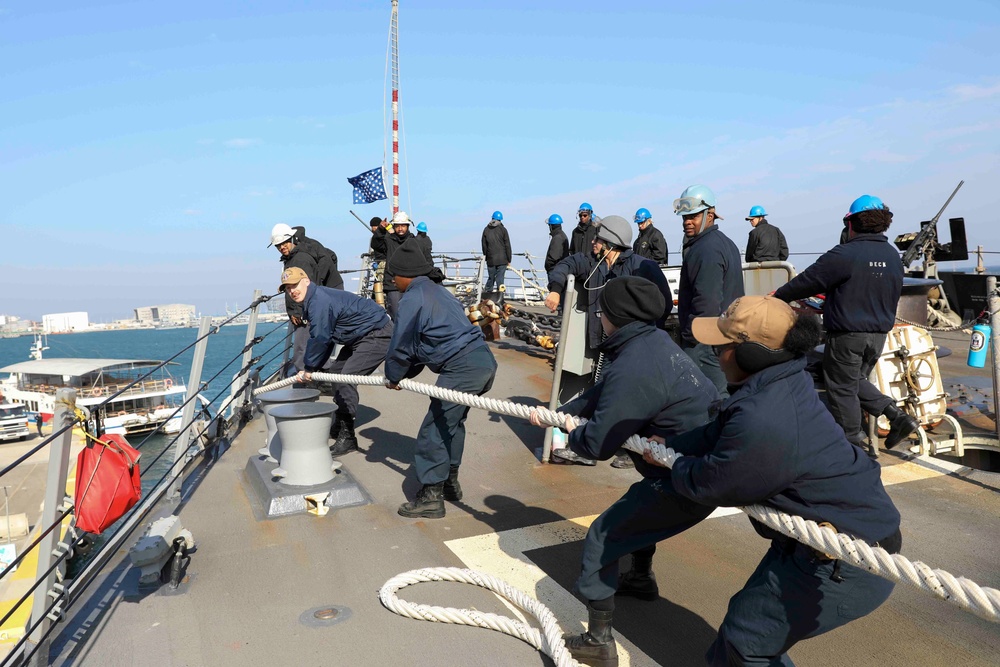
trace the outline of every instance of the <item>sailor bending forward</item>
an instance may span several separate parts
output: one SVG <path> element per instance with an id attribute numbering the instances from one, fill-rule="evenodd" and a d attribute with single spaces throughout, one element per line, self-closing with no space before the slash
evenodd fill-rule
<path id="1" fill-rule="evenodd" d="M 309 338 L 305 346 L 304 369 L 297 376 L 299 380 L 311 381 L 313 372 L 321 371 L 329 373 L 352 375 L 371 375 L 384 360 L 393 330 L 393 325 L 384 309 L 373 301 L 343 290 L 329 288 L 314 284 L 300 268 L 294 267 L 282 272 L 279 291 L 286 292 L 294 302 L 300 304 L 309 328 Z M 336 441 L 331 445 L 332 456 L 339 456 L 359 448 L 355 432 L 355 422 L 359 400 L 358 388 L 352 384 L 334 384 L 334 399 L 338 406 L 329 436 Z M 343 345 L 335 360 L 331 356 L 337 344 Z"/>
<path id="2" fill-rule="evenodd" d="M 787 304 L 773 297 L 746 296 L 735 301 L 720 318 L 695 318 L 691 332 L 700 343 L 713 346 L 732 392 L 715 420 L 666 443 L 684 455 L 675 461 L 670 479 L 675 501 L 724 506 L 760 504 L 820 523 L 829 523 L 838 531 L 895 553 L 901 548 L 900 516 L 880 481 L 880 466 L 849 442 L 843 430 L 820 401 L 805 367 L 804 355 L 819 339 L 819 325 L 814 317 L 796 315 Z M 751 520 L 756 531 L 772 544 L 743 588 L 732 598 L 717 638 L 706 655 L 709 665 L 793 665 L 786 652 L 800 640 L 823 634 L 874 611 L 890 596 L 894 583 L 841 561 L 834 560 Z M 682 521 L 677 521 L 675 533 L 688 526 Z"/>
<path id="3" fill-rule="evenodd" d="M 627 276 L 609 281 L 600 294 L 601 323 L 607 336 L 599 348 L 608 361 L 599 383 L 560 408 L 560 412 L 589 419 L 569 433 L 567 446 L 580 456 L 607 461 L 631 435 L 674 437 L 708 421 L 709 405 L 719 397 L 715 386 L 665 332 L 655 327 L 667 305 L 659 287 L 643 277 Z M 575 587 L 587 601 L 590 620 L 588 633 L 566 637 L 568 647 L 575 659 L 596 665 L 617 665 L 616 645 L 610 633 L 615 594 L 656 600 L 658 586 L 650 570 L 656 543 L 705 518 L 713 509 L 670 495 L 670 469 L 646 464 L 640 456 L 629 452 L 643 478 L 592 523 L 585 541 L 581 575 Z M 619 558 L 632 552 L 633 568 L 619 578 Z M 530 422 L 540 426 L 536 413 L 531 413 Z"/>
<path id="4" fill-rule="evenodd" d="M 458 300 L 439 284 L 444 277 L 426 257 L 417 241 L 408 239 L 388 260 L 388 268 L 401 294 L 395 328 L 386 358 L 385 369 L 386 387 L 399 390 L 398 384 L 403 378 L 415 376 L 425 365 L 438 375 L 437 386 L 481 396 L 492 387 L 497 365 L 480 329 L 470 322 Z M 414 501 L 402 504 L 397 512 L 404 517 L 441 518 L 445 516 L 444 500 L 458 501 L 463 497 L 458 477 L 465 441 L 465 420 L 471 408 L 431 397 L 429 409 L 418 431 L 414 460 L 415 475 L 422 486 Z"/>

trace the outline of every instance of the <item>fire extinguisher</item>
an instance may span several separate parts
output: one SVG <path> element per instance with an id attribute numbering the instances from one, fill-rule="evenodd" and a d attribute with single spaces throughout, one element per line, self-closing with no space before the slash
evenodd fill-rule
<path id="1" fill-rule="evenodd" d="M 968 357 L 967 366 L 978 368 L 984 368 L 986 360 L 989 342 L 991 335 L 991 329 L 990 325 L 984 322 L 978 322 L 973 328 Z"/>

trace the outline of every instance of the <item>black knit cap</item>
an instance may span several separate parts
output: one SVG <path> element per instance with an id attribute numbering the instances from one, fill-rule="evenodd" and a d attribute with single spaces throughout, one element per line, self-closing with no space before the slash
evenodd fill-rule
<path id="1" fill-rule="evenodd" d="M 377 226 L 381 225 L 383 221 L 380 217 L 376 216 L 371 218 L 369 225 L 370 227 L 373 226 Z"/>
<path id="2" fill-rule="evenodd" d="M 406 277 L 415 277 L 429 275 L 435 268 L 432 262 L 427 259 L 423 252 L 422 246 L 415 237 L 406 240 L 392 255 L 386 267 L 389 273 L 395 276 Z"/>
<path id="3" fill-rule="evenodd" d="M 611 279 L 600 293 L 599 303 L 603 312 L 614 326 L 620 328 L 634 321 L 654 322 L 662 316 L 666 306 L 664 297 L 657 286 L 652 282 L 644 278 L 633 276 Z"/>

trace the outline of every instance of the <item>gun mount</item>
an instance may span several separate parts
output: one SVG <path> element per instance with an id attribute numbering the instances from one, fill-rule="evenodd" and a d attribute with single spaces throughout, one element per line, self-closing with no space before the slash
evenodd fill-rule
<path id="1" fill-rule="evenodd" d="M 927 267 L 937 261 L 960 261 L 968 258 L 967 241 L 964 222 L 964 218 L 953 218 L 949 220 L 952 242 L 943 245 L 938 242 L 937 224 L 942 214 L 965 182 L 961 180 L 940 210 L 931 220 L 922 222 L 919 232 L 902 234 L 896 237 L 895 244 L 903 253 L 902 260 L 904 268 L 908 268 L 920 255 L 924 256 L 924 277 L 932 277 L 927 275 Z"/>

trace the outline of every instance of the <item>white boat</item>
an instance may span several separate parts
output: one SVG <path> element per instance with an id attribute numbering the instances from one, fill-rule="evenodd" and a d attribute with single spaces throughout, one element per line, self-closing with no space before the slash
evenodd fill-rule
<path id="1" fill-rule="evenodd" d="M 111 434 L 136 435 L 159 430 L 168 434 L 179 431 L 181 420 L 178 408 L 187 393 L 183 383 L 175 380 L 164 367 L 143 378 L 163 362 L 155 360 L 125 359 L 53 358 L 27 361 L 0 368 L 0 372 L 7 372 L 10 376 L 0 381 L 0 391 L 8 400 L 22 403 L 34 412 L 41 412 L 47 421 L 54 415 L 56 390 L 70 386 L 77 390 L 77 405 L 86 408 L 93 414 L 103 405 L 104 431 Z"/>

